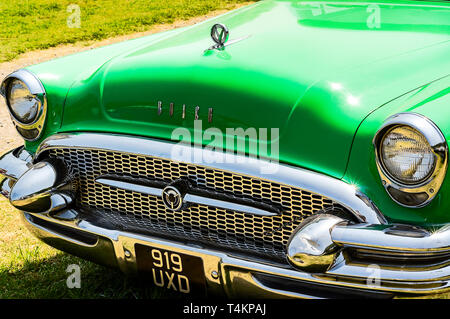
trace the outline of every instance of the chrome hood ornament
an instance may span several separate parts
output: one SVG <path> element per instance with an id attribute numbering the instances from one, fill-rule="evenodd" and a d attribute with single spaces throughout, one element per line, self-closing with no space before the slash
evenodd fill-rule
<path id="1" fill-rule="evenodd" d="M 227 27 L 223 24 L 216 24 L 212 27 L 211 32 L 211 37 L 216 44 L 208 50 L 216 49 L 220 49 L 223 48 L 228 41 L 229 39 L 229 31 Z"/>
<path id="2" fill-rule="evenodd" d="M 215 24 L 211 29 L 211 38 L 215 43 L 216 44 L 204 51 L 207 52 L 213 50 L 223 50 L 225 47 L 248 38 L 250 36 L 246 36 L 230 41 L 229 42 L 229 37 L 230 33 L 228 27 L 223 24 L 218 23 L 220 24 Z"/>

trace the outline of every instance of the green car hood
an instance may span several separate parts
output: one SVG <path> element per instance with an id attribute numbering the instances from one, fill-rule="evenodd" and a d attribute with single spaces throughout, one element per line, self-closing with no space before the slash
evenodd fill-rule
<path id="1" fill-rule="evenodd" d="M 191 27 L 178 30 L 124 47 L 113 54 L 101 64 L 90 64 L 88 59 L 94 59 L 95 51 L 86 56 L 87 64 L 96 68 L 77 74 L 66 97 L 62 124 L 58 131 L 95 131 L 137 135 L 170 140 L 175 128 L 182 127 L 194 130 L 195 107 L 199 107 L 198 115 L 204 130 L 214 127 L 225 133 L 227 128 L 279 128 L 279 137 L 274 139 L 279 144 L 279 157 L 282 162 L 315 170 L 340 178 L 344 175 L 354 136 L 360 124 L 368 114 L 387 102 L 449 73 L 450 39 L 450 6 L 428 5 L 418 1 L 390 4 L 376 4 L 381 11 L 381 25 L 370 25 L 371 14 L 366 3 L 348 2 L 341 3 L 282 1 L 263 1 L 253 5 Z M 230 30 L 230 41 L 238 40 L 222 50 L 204 51 L 211 46 L 210 29 L 216 23 L 225 23 Z M 158 113 L 158 101 L 162 102 L 162 113 Z M 82 65 L 72 65 L 72 69 L 83 69 Z M 212 111 L 212 121 L 208 121 L 210 107 Z M 183 105 L 186 105 L 186 113 L 183 119 Z M 173 115 L 169 109 L 173 102 Z"/>

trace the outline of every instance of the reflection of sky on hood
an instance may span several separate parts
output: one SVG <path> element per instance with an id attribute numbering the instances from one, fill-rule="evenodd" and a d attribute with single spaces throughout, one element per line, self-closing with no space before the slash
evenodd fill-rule
<path id="1" fill-rule="evenodd" d="M 417 0 L 416 3 L 380 2 L 350 2 L 340 1 L 321 2 L 293 1 L 291 5 L 295 12 L 298 18 L 298 23 L 303 26 L 323 28 L 338 28 L 358 30 L 368 30 L 366 29 L 397 31 L 404 31 L 411 30 L 417 32 L 429 32 L 450 33 L 450 13 L 448 5 L 448 1 L 440 1 L 428 2 Z M 375 19 L 377 23 L 376 28 L 371 25 Z"/>

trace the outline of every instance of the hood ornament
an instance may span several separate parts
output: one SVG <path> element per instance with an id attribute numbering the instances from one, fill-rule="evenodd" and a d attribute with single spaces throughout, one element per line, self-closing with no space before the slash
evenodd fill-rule
<path id="1" fill-rule="evenodd" d="M 208 50 L 221 49 L 222 49 L 228 41 L 229 37 L 229 31 L 227 27 L 223 24 L 216 24 L 212 27 L 211 32 L 211 37 L 216 44 Z"/>
<path id="2" fill-rule="evenodd" d="M 211 29 L 211 38 L 215 43 L 216 44 L 204 51 L 207 52 L 213 50 L 223 50 L 225 47 L 245 39 L 249 37 L 249 36 L 242 37 L 228 42 L 230 33 L 228 27 L 223 24 L 218 23 L 220 24 L 215 24 Z"/>

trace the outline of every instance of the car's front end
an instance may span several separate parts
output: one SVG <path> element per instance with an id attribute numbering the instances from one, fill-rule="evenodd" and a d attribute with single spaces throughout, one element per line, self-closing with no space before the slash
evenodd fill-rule
<path id="1" fill-rule="evenodd" d="M 120 268 L 125 273 L 147 276 L 158 286 L 182 292 L 203 293 L 207 291 L 234 296 L 281 297 L 329 297 L 348 296 L 391 297 L 396 294 L 427 294 L 443 292 L 450 288 L 450 236 L 448 158 L 450 83 L 448 58 L 450 5 L 408 3 L 398 5 L 375 3 L 382 12 L 392 13 L 377 30 L 365 30 L 368 4 L 283 1 L 264 1 L 199 25 L 72 56 L 17 71 L 2 81 L 1 91 L 16 127 L 26 144 L 0 157 L 1 191 L 23 214 L 23 219 L 33 233 L 49 245 L 103 265 Z M 210 47 L 210 27 L 225 28 L 225 23 L 235 41 L 227 47 Z M 405 30 L 409 15 L 423 14 Z M 357 49 L 348 49 L 353 42 L 358 44 Z"/>

